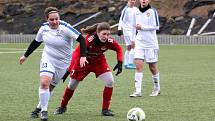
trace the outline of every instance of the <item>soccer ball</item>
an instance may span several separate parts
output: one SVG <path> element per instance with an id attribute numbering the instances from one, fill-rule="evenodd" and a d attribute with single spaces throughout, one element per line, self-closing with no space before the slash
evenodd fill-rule
<path id="1" fill-rule="evenodd" d="M 127 120 L 130 121 L 144 121 L 145 119 L 145 112 L 140 108 L 136 107 L 131 109 L 130 109 L 127 114 Z"/>

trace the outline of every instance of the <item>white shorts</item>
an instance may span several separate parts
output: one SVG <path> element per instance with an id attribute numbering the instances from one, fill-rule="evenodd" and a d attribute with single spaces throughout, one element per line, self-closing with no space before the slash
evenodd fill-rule
<path id="1" fill-rule="evenodd" d="M 139 49 L 135 48 L 135 52 L 134 59 L 141 59 L 146 61 L 146 63 L 156 63 L 158 60 L 158 49 Z"/>
<path id="2" fill-rule="evenodd" d="M 134 41 L 136 34 L 136 32 L 135 31 L 127 30 L 128 31 L 123 31 L 124 40 L 126 45 L 127 46 L 132 44 L 132 41 Z"/>
<path id="3" fill-rule="evenodd" d="M 61 80 L 61 79 L 65 73 L 67 68 L 66 66 L 65 69 L 60 69 L 55 67 L 47 60 L 45 60 L 41 59 L 40 66 L 40 76 L 45 76 L 43 75 L 48 76 L 53 79 L 52 80 L 50 83 L 54 86 L 56 86 Z"/>

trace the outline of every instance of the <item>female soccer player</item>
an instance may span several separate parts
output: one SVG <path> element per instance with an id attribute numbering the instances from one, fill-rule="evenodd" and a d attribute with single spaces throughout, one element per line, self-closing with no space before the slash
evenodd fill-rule
<path id="1" fill-rule="evenodd" d="M 122 71 L 122 66 L 123 54 L 121 46 L 112 38 L 110 36 L 110 27 L 108 23 L 104 22 L 102 22 L 86 28 L 87 29 L 82 29 L 82 32 L 88 34 L 86 35 L 87 55 L 87 59 L 89 63 L 84 67 L 81 67 L 77 60 L 80 58 L 79 49 L 80 51 L 79 47 L 75 49 L 75 50 L 72 56 L 72 61 L 69 68 L 71 80 L 65 90 L 61 103 L 60 107 L 58 107 L 55 113 L 56 114 L 61 114 L 65 112 L 66 110 L 67 105 L 80 81 L 81 81 L 91 72 L 95 73 L 96 77 L 97 77 L 104 81 L 105 86 L 103 92 L 103 101 L 102 110 L 101 114 L 104 116 L 114 116 L 114 113 L 109 110 L 109 107 L 112 95 L 113 89 L 114 79 L 111 71 L 107 63 L 104 53 L 105 52 L 110 49 L 116 51 L 118 64 L 113 68 L 114 72 L 117 68 L 118 69 L 116 75 L 120 74 Z"/>
<path id="2" fill-rule="evenodd" d="M 134 43 L 133 45 L 136 35 L 136 30 L 135 26 L 136 26 L 135 14 L 138 9 L 135 6 L 135 4 L 136 0 L 128 0 L 127 2 L 127 6 L 122 10 L 119 22 L 118 29 L 118 35 L 121 36 L 123 32 L 124 39 L 126 46 L 126 50 L 124 56 L 124 63 L 125 69 L 134 69 L 136 68 L 134 64 Z"/>
<path id="3" fill-rule="evenodd" d="M 158 55 L 158 49 L 159 49 L 157 37 L 156 32 L 159 28 L 159 22 L 158 18 L 157 11 L 149 5 L 149 0 L 140 0 L 140 4 L 139 9 L 136 14 L 136 28 L 138 31 L 136 38 L 135 45 L 135 56 L 134 54 L 136 68 L 135 77 L 135 91 L 129 96 L 132 97 L 137 97 L 141 96 L 141 87 L 142 83 L 143 73 L 144 60 L 149 64 L 149 68 L 152 74 L 152 78 L 154 86 L 154 88 L 150 96 L 157 96 L 160 92 L 160 85 L 159 72 L 157 67 Z"/>
<path id="4" fill-rule="evenodd" d="M 37 34 L 35 39 L 32 41 L 24 55 L 20 57 L 20 64 L 23 64 L 26 60 L 29 55 L 43 42 L 45 46 L 44 47 L 40 64 L 40 76 L 39 99 L 39 103 L 35 110 L 31 113 L 31 117 L 34 118 L 38 117 L 38 115 L 41 111 L 41 120 L 47 120 L 48 118 L 48 111 L 47 111 L 49 99 L 55 86 L 59 83 L 69 65 L 70 60 L 71 56 L 71 49 L 74 38 L 76 41 L 80 42 L 80 47 L 81 49 L 80 54 L 81 56 L 79 61 L 81 67 L 85 66 L 86 61 L 87 63 L 86 56 L 86 45 L 84 37 L 76 30 L 69 24 L 61 20 L 60 19 L 59 12 L 57 8 L 53 7 L 49 7 L 45 9 L 45 16 L 47 20 L 47 22 L 42 24 Z"/>

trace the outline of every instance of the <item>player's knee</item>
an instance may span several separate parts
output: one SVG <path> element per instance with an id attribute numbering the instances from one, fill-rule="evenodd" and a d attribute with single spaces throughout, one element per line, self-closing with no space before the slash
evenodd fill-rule
<path id="1" fill-rule="evenodd" d="M 49 89 L 49 84 L 47 83 L 42 83 L 41 81 L 40 88 L 43 89 Z"/>
<path id="2" fill-rule="evenodd" d="M 40 88 L 43 89 L 49 89 L 50 81 L 48 80 L 41 80 L 40 83 Z"/>
<path id="3" fill-rule="evenodd" d="M 105 86 L 108 87 L 113 87 L 114 85 L 114 79 L 112 78 L 107 79 L 109 80 L 105 80 Z"/>
<path id="4" fill-rule="evenodd" d="M 69 81 L 68 87 L 69 89 L 74 90 L 75 90 L 79 83 L 79 81 L 72 79 Z"/>

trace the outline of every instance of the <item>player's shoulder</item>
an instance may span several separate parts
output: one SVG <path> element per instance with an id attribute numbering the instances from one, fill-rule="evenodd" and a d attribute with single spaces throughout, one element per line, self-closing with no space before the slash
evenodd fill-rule
<path id="1" fill-rule="evenodd" d="M 153 12 L 157 12 L 156 8 L 152 7 L 147 11 Z"/>
<path id="2" fill-rule="evenodd" d="M 92 34 L 87 34 L 86 37 L 86 39 L 88 42 L 92 42 L 94 40 L 95 36 Z"/>
<path id="3" fill-rule="evenodd" d="M 67 27 L 73 27 L 70 25 L 71 24 L 67 22 L 62 20 L 59 20 L 59 22 L 60 26 Z"/>
<path id="4" fill-rule="evenodd" d="M 49 31 L 50 29 L 48 22 L 43 22 L 40 26 L 39 31 L 41 32 L 45 31 Z"/>

